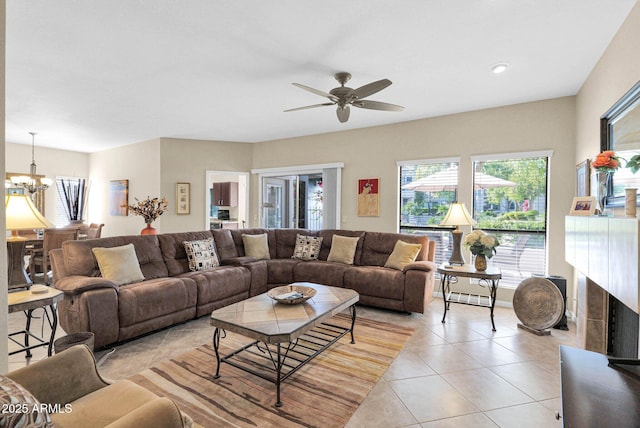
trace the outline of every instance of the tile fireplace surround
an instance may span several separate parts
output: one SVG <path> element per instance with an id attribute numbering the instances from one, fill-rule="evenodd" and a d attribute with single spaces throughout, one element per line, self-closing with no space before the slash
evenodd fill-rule
<path id="1" fill-rule="evenodd" d="M 577 335 L 585 349 L 605 354 L 607 350 L 608 318 L 609 296 L 613 296 L 638 315 L 639 311 L 639 241 L 640 223 L 637 218 L 613 217 L 584 217 L 566 216 L 565 221 L 565 259 L 579 272 L 577 283 Z"/>

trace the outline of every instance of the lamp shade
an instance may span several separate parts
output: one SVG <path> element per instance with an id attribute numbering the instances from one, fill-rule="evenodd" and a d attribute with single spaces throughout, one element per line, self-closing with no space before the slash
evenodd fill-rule
<path id="1" fill-rule="evenodd" d="M 24 230 L 35 229 L 52 228 L 55 226 L 50 222 L 40 213 L 31 200 L 29 196 L 25 195 L 6 195 L 5 199 L 6 217 L 6 230 Z"/>
<path id="2" fill-rule="evenodd" d="M 460 203 L 454 202 L 450 206 L 448 211 L 444 219 L 440 224 L 442 226 L 462 226 L 475 225 L 476 223 L 467 210 L 464 203 Z"/>

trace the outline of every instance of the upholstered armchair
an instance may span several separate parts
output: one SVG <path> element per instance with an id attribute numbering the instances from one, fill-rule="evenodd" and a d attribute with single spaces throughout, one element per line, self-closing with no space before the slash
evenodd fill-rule
<path id="1" fill-rule="evenodd" d="M 48 415 L 37 414 L 41 419 L 50 418 L 55 427 L 134 427 L 138 428 L 179 427 L 189 427 L 193 424 L 189 417 L 181 413 L 176 404 L 171 399 L 159 397 L 150 391 L 128 380 L 119 380 L 111 384 L 103 379 L 98 372 L 93 355 L 86 345 L 72 347 L 47 359 L 39 361 L 6 375 L 33 396 L 30 400 L 36 400 L 54 411 Z M 28 408 L 34 408 L 31 403 Z"/>

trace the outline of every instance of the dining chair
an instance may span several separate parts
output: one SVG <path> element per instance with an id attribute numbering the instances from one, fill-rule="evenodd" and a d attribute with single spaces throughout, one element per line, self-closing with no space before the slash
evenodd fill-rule
<path id="1" fill-rule="evenodd" d="M 49 251 L 62 247 L 62 243 L 68 240 L 77 240 L 79 231 L 76 229 L 45 229 L 44 231 L 43 244 L 41 249 L 34 249 L 29 261 L 29 272 L 31 280 L 35 282 L 37 273 L 43 273 L 43 280 L 46 285 L 50 285 L 49 273 L 51 269 L 49 258 Z"/>
<path id="2" fill-rule="evenodd" d="M 102 229 L 104 226 L 104 224 L 100 224 L 92 223 L 89 226 L 88 230 L 86 232 L 86 239 L 91 239 L 100 238 Z"/>

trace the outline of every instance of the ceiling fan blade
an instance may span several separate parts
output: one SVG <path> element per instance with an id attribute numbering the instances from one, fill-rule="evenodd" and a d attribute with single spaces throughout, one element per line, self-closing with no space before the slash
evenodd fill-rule
<path id="1" fill-rule="evenodd" d="M 354 90 L 352 93 L 354 95 L 359 99 L 363 99 L 384 89 L 393 83 L 387 79 L 383 79 L 378 81 L 367 84 Z"/>
<path id="2" fill-rule="evenodd" d="M 337 116 L 340 122 L 343 123 L 348 121 L 350 113 L 350 109 L 348 105 L 344 107 L 338 107 L 336 111 L 337 112 Z"/>
<path id="3" fill-rule="evenodd" d="M 382 102 L 366 100 L 358 100 L 351 103 L 356 107 L 367 109 L 379 110 L 386 111 L 403 111 L 405 107 L 401 106 Z"/>
<path id="4" fill-rule="evenodd" d="M 335 102 L 339 101 L 338 100 L 338 97 L 329 93 L 297 83 L 291 83 L 295 86 L 315 94 L 318 95 L 325 97 Z"/>
<path id="5" fill-rule="evenodd" d="M 284 112 L 288 112 L 292 111 L 301 110 L 307 109 L 320 107 L 325 106 L 330 106 L 336 104 L 334 103 L 321 103 L 323 104 L 318 104 L 301 107 L 285 110 L 284 111 Z"/>

